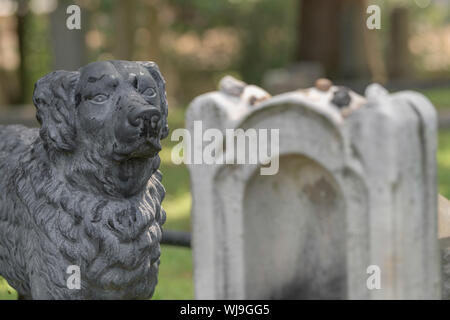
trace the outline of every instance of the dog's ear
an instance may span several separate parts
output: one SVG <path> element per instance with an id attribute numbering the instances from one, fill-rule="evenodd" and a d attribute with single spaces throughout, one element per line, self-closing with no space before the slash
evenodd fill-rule
<path id="1" fill-rule="evenodd" d="M 75 96 L 75 87 L 79 77 L 79 72 L 60 71 L 56 71 L 48 74 L 43 77 L 36 82 L 33 95 L 33 102 L 37 110 L 36 117 L 41 126 L 40 135 L 44 143 L 44 146 L 48 149 L 60 151 L 72 151 L 75 146 L 75 140 L 76 130 L 74 122 Z"/>
<path id="2" fill-rule="evenodd" d="M 157 64 L 151 61 L 135 61 L 139 64 L 146 68 L 152 76 L 157 83 L 159 91 L 161 110 L 163 120 L 162 124 L 161 139 L 163 139 L 167 137 L 169 133 L 169 129 L 167 120 L 168 112 L 168 105 L 166 92 L 165 85 L 165 81 L 161 73 Z"/>

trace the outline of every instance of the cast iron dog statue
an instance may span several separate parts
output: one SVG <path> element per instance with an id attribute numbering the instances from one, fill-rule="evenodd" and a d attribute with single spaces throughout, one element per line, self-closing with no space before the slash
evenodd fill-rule
<path id="1" fill-rule="evenodd" d="M 0 274 L 27 299 L 143 299 L 152 297 L 157 280 L 160 251 L 161 227 L 165 220 L 165 213 L 161 206 L 165 191 L 161 183 L 159 152 L 161 148 L 160 141 L 168 135 L 167 116 L 168 111 L 164 81 L 156 64 L 151 62 L 103 61 L 89 64 L 77 72 L 57 71 L 44 76 L 36 83 L 33 98 L 41 129 L 31 129 L 17 125 L 0 127 Z M 72 270 L 80 270 L 81 279 L 79 289 L 69 284 Z"/>

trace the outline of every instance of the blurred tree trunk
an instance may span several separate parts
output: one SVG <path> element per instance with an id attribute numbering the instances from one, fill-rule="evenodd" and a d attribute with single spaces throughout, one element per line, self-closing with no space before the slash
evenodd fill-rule
<path id="1" fill-rule="evenodd" d="M 339 13 L 343 0 L 301 0 L 299 23 L 299 44 L 297 54 L 297 60 L 316 61 L 321 63 L 325 69 L 328 75 L 335 73 L 337 69 L 339 48 Z"/>
<path id="2" fill-rule="evenodd" d="M 161 18 L 163 10 L 174 10 L 165 0 L 146 0 L 147 16 L 147 23 L 145 27 L 149 32 L 149 39 L 145 39 L 145 51 L 146 55 L 144 59 L 153 61 L 158 64 L 159 69 L 163 75 L 166 82 L 166 90 L 168 97 L 170 103 L 175 94 L 178 83 L 177 84 L 178 76 L 177 71 L 173 68 L 172 64 L 168 62 L 161 45 L 161 40 L 164 30 L 170 28 L 167 24 L 168 22 Z M 173 107 L 172 103 L 170 107 Z"/>
<path id="3" fill-rule="evenodd" d="M 411 68 L 410 61 L 410 55 L 408 47 L 409 33 L 409 15 L 408 8 L 404 7 L 398 7 L 393 9 L 390 17 L 391 23 L 390 46 L 390 57 L 389 62 L 390 76 L 394 78 L 401 78 L 407 76 Z"/>
<path id="4" fill-rule="evenodd" d="M 26 99 L 27 82 L 26 65 L 26 59 L 25 36 L 25 32 L 26 24 L 28 13 L 28 0 L 19 0 L 16 14 L 17 22 L 17 28 L 18 46 L 20 62 L 19 67 L 19 97 L 17 101 L 14 101 L 20 104 L 24 104 Z"/>
<path id="5" fill-rule="evenodd" d="M 136 5 L 136 0 L 117 0 L 115 3 L 116 13 L 115 11 L 116 17 L 115 23 L 116 29 L 116 35 L 114 55 L 116 59 L 129 60 L 133 60 L 133 54 L 135 29 L 136 25 L 135 21 Z"/>
<path id="6" fill-rule="evenodd" d="M 368 61 L 364 44 L 364 30 L 367 29 L 366 23 L 365 6 L 364 1 L 358 0 L 348 0 L 343 3 L 339 17 L 339 60 L 338 75 L 343 78 L 350 79 L 366 79 L 370 77 L 368 65 Z"/>
<path id="7" fill-rule="evenodd" d="M 301 0 L 299 27 L 299 43 L 297 59 L 315 61 L 321 63 L 325 69 L 327 76 L 353 79 L 357 78 L 364 79 L 371 77 L 371 81 L 385 82 L 386 74 L 382 56 L 382 51 L 377 35 L 367 29 L 366 22 L 367 16 L 366 11 L 368 4 L 366 0 Z"/>
<path id="8" fill-rule="evenodd" d="M 52 12 L 50 16 L 50 31 L 52 48 L 53 62 L 53 69 L 58 70 L 62 69 L 69 70 L 76 70 L 86 63 L 85 35 L 86 23 L 86 10 L 81 10 L 81 29 L 68 30 L 66 23 L 67 19 L 70 15 L 66 13 L 67 7 L 73 4 L 73 1 L 69 0 L 60 0 L 55 11 Z"/>
<path id="9" fill-rule="evenodd" d="M 370 30 L 367 28 L 363 28 L 364 32 L 364 43 L 367 59 L 368 67 L 370 71 L 371 77 L 371 81 L 383 84 L 387 83 L 387 74 L 386 67 L 383 56 L 384 56 L 380 37 L 380 33 L 378 29 Z M 363 17 L 366 12 L 367 7 L 369 4 L 369 0 L 363 0 L 361 8 L 361 14 Z"/>
<path id="10" fill-rule="evenodd" d="M 159 14 L 160 0 L 147 0 L 148 12 L 148 23 L 147 27 L 150 33 L 150 40 L 147 45 L 148 49 L 148 53 L 151 59 L 160 65 L 164 64 L 162 63 L 161 50 L 160 43 L 162 32 L 161 23 Z"/>

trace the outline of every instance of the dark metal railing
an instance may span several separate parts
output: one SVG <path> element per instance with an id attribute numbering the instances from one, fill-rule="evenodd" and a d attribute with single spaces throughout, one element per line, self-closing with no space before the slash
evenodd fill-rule
<path id="1" fill-rule="evenodd" d="M 161 244 L 177 246 L 186 247 L 190 248 L 191 246 L 191 234 L 192 233 L 183 231 L 167 230 L 163 230 Z"/>

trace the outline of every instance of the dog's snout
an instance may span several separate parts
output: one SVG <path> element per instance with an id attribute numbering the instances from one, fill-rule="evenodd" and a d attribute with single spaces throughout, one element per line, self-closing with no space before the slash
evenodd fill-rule
<path id="1" fill-rule="evenodd" d="M 149 108 L 145 108 L 137 108 L 128 114 L 128 120 L 130 124 L 134 126 L 138 126 L 143 123 L 144 123 L 144 125 L 148 124 L 150 125 L 152 129 L 156 129 L 156 127 L 161 117 L 161 114 L 159 110 L 153 107 Z"/>

